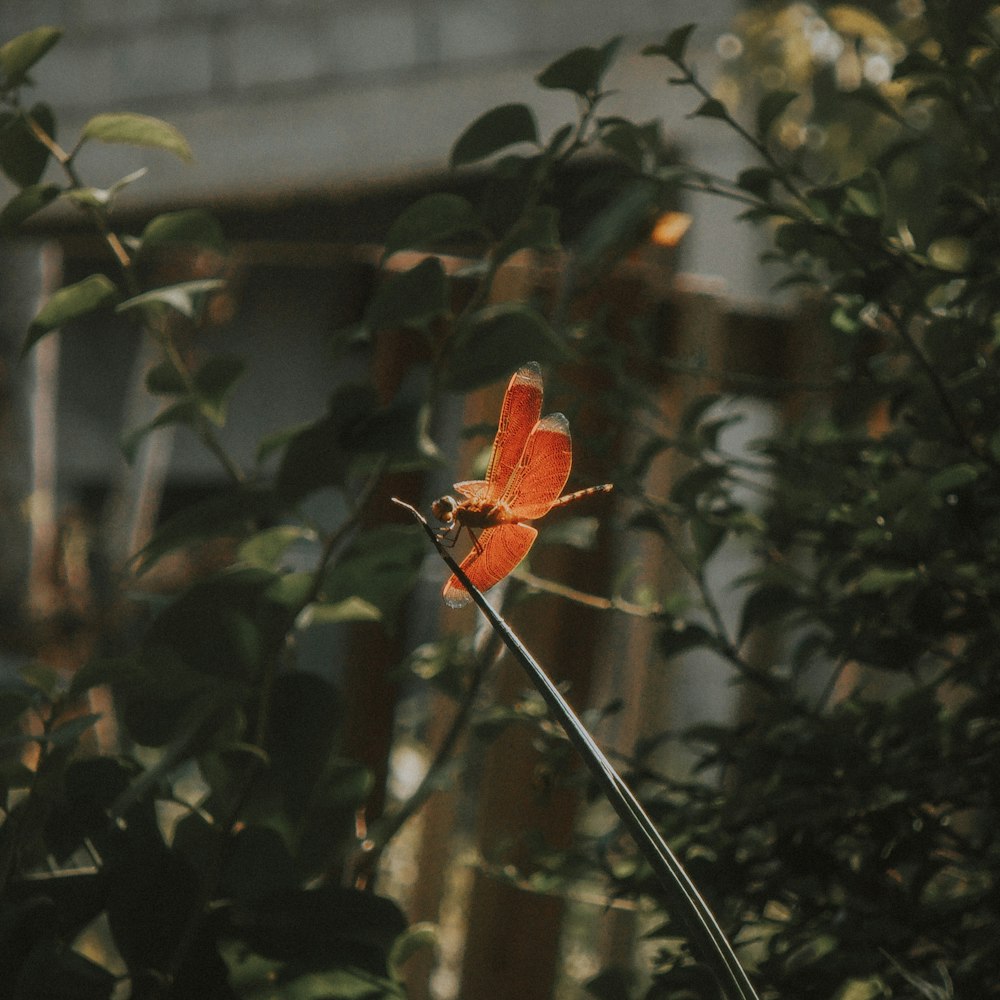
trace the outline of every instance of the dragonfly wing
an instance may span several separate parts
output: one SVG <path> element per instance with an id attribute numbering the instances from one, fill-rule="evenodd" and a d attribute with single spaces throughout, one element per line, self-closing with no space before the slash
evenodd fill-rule
<path id="1" fill-rule="evenodd" d="M 482 531 L 478 537 L 477 544 L 462 561 L 461 568 L 476 587 L 484 592 L 498 583 L 512 571 L 529 551 L 538 533 L 531 525 L 505 523 Z M 471 596 L 455 575 L 451 575 L 443 589 L 444 600 L 451 607 L 462 607 L 470 601 Z"/>
<path id="2" fill-rule="evenodd" d="M 453 487 L 456 492 L 467 498 L 478 499 L 485 496 L 488 484 L 486 480 L 478 480 L 474 481 L 464 481 L 455 483 Z"/>
<path id="3" fill-rule="evenodd" d="M 543 386 L 540 368 L 537 363 L 531 362 L 514 373 L 506 390 L 486 476 L 485 499 L 496 500 L 503 491 L 520 459 L 529 435 L 539 419 L 542 404 Z"/>
<path id="4" fill-rule="evenodd" d="M 527 439 L 520 459 L 500 499 L 515 517 L 531 520 L 543 516 L 560 496 L 568 478 L 572 462 L 572 448 L 567 418 L 561 413 L 552 413 L 538 422 Z"/>

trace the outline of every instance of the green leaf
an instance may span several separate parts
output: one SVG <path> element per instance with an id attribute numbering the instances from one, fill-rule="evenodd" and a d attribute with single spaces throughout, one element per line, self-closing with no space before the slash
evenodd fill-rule
<path id="1" fill-rule="evenodd" d="M 378 609 L 384 622 L 390 626 L 394 624 L 401 604 L 413 588 L 426 552 L 425 541 L 420 531 L 407 525 L 386 525 L 364 531 L 327 573 L 322 592 L 323 601 L 335 604 L 356 597 Z"/>
<path id="2" fill-rule="evenodd" d="M 285 452 L 277 473 L 276 487 L 284 502 L 293 503 L 320 489 L 343 486 L 351 470 L 369 467 L 375 462 L 388 459 L 388 468 L 407 469 L 424 467 L 437 458 L 436 448 L 425 433 L 426 414 L 423 402 L 417 399 L 397 398 L 389 406 L 381 407 L 371 386 L 354 385 L 341 388 L 333 397 L 326 416 L 288 436 Z"/>
<path id="3" fill-rule="evenodd" d="M 545 362 L 565 361 L 571 356 L 545 318 L 529 305 L 516 301 L 489 306 L 477 311 L 457 333 L 447 379 L 448 387 L 460 391 L 467 391 L 509 375 L 511 371 L 530 360 Z"/>
<path id="4" fill-rule="evenodd" d="M 294 524 L 284 524 L 268 528 L 253 535 L 241 544 L 237 551 L 237 560 L 248 565 L 271 570 L 277 570 L 281 559 L 287 549 L 296 542 L 316 542 L 316 534 L 311 530 Z"/>
<path id="5" fill-rule="evenodd" d="M 756 115 L 756 121 L 757 135 L 762 139 L 766 137 L 773 124 L 784 112 L 793 101 L 800 96 L 797 92 L 777 90 L 767 92 L 759 102 Z"/>
<path id="6" fill-rule="evenodd" d="M 282 990 L 284 996 L 319 998 L 382 997 L 383 988 L 375 989 L 371 976 L 358 977 L 357 969 L 384 975 L 388 953 L 394 941 L 406 928 L 405 918 L 394 903 L 372 893 L 328 883 L 319 887 L 276 894 L 253 905 L 246 903 L 236 904 L 223 915 L 229 920 L 223 934 L 237 937 L 260 955 L 294 963 L 298 967 L 327 968 L 333 956 L 339 966 L 355 966 L 355 972 L 343 968 L 338 973 L 314 973 L 326 986 L 317 992 L 301 993 L 297 987 L 291 995 Z M 349 983 L 362 978 L 352 989 Z M 273 986 L 267 993 L 273 995 Z"/>
<path id="7" fill-rule="evenodd" d="M 716 648 L 718 644 L 716 636 L 703 626 L 695 623 L 689 623 L 682 620 L 677 620 L 657 633 L 657 644 L 661 654 L 668 658 L 699 647 Z"/>
<path id="8" fill-rule="evenodd" d="M 321 598 L 310 606 L 303 617 L 303 627 L 317 625 L 367 621 L 372 622 L 381 621 L 383 616 L 379 609 L 369 602 L 359 597 L 350 597 L 340 601 L 328 601 Z"/>
<path id="9" fill-rule="evenodd" d="M 59 196 L 61 189 L 55 184 L 35 184 L 24 188 L 9 201 L 0 212 L 0 233 L 9 233 L 14 231 L 28 218 L 48 205 Z"/>
<path id="10" fill-rule="evenodd" d="M 0 114 L 0 169 L 19 187 L 26 187 L 39 183 L 50 155 L 48 148 L 35 136 L 26 120 L 26 114 L 30 116 L 40 128 L 51 137 L 55 134 L 55 119 L 48 105 L 36 104 L 28 113 L 7 112 Z"/>
<path id="11" fill-rule="evenodd" d="M 180 246 L 193 246 L 214 250 L 220 253 L 226 253 L 226 242 L 219 222 L 211 213 L 198 209 L 188 209 L 156 216 L 148 223 L 141 236 L 141 245 L 143 252 L 147 252 Z"/>
<path id="12" fill-rule="evenodd" d="M 512 103 L 499 106 L 488 111 L 466 128 L 454 145 L 450 157 L 450 163 L 453 168 L 481 160 L 513 145 L 521 143 L 538 143 L 538 131 L 534 113 L 526 104 Z"/>
<path id="13" fill-rule="evenodd" d="M 141 309 L 153 304 L 166 305 L 188 318 L 193 318 L 201 309 L 206 293 L 225 287 L 226 282 L 222 279 L 197 279 L 154 289 L 132 297 L 122 302 L 115 309 L 120 313 L 136 309 Z"/>
<path id="14" fill-rule="evenodd" d="M 770 192 L 771 185 L 775 178 L 774 170 L 764 167 L 751 167 L 740 172 L 736 180 L 737 186 L 749 192 L 762 199 L 766 199 Z"/>
<path id="15" fill-rule="evenodd" d="M 147 390 L 151 393 L 157 395 L 182 395 L 188 392 L 189 387 L 183 376 L 169 360 L 164 360 L 150 369 L 146 374 L 145 383 Z"/>
<path id="16" fill-rule="evenodd" d="M 581 47 L 566 54 L 551 64 L 536 77 L 537 84 L 548 89 L 567 89 L 584 98 L 593 98 L 600 90 L 603 77 L 614 58 L 622 40 L 619 35 L 599 48 L 589 47 Z"/>
<path id="17" fill-rule="evenodd" d="M 377 288 L 365 314 L 365 325 L 372 331 L 405 327 L 425 331 L 433 321 L 447 314 L 448 310 L 446 278 L 440 260 L 435 257 L 427 257 L 413 268 L 399 273 L 386 273 L 382 282 Z"/>
<path id="18" fill-rule="evenodd" d="M 436 193 L 424 197 L 408 208 L 396 219 L 386 237 L 384 251 L 386 257 L 400 250 L 423 248 L 453 236 L 482 231 L 483 225 L 476 211 L 468 200 L 458 195 L 445 193 Z"/>
<path id="19" fill-rule="evenodd" d="M 653 221 L 657 214 L 660 196 L 659 186 L 647 179 L 631 181 L 624 185 L 612 202 L 592 219 L 579 238 L 576 249 L 576 261 L 579 268 L 584 271 L 604 263 L 609 255 L 633 246 L 648 235 Z"/>
<path id="20" fill-rule="evenodd" d="M 219 427 L 224 423 L 229 400 L 239 379 L 245 374 L 246 364 L 243 359 L 234 355 L 221 354 L 210 356 L 194 374 L 194 382 L 202 413 Z"/>
<path id="21" fill-rule="evenodd" d="M 255 522 L 273 516 L 274 504 L 270 493 L 261 489 L 242 487 L 214 494 L 206 499 L 183 508 L 160 525 L 150 540 L 132 559 L 137 574 L 145 572 L 166 554 L 191 544 L 220 537 L 238 537 L 248 534 Z"/>
<path id="22" fill-rule="evenodd" d="M 691 35 L 698 25 L 694 23 L 689 23 L 672 30 L 662 45 L 648 46 L 643 50 L 643 55 L 654 55 L 663 56 L 678 64 L 683 63 L 687 46 Z"/>
<path id="23" fill-rule="evenodd" d="M 866 570 L 854 580 L 853 587 L 858 593 L 867 594 L 887 592 L 895 590 L 918 579 L 919 575 L 917 569 L 911 567 L 898 569 L 875 566 Z"/>
<path id="24" fill-rule="evenodd" d="M 34 65 L 59 41 L 63 34 L 62 28 L 42 26 L 20 35 L 0 46 L 0 70 L 3 74 L 3 89 L 7 90 L 22 85 L 27 79 L 27 72 Z"/>
<path id="25" fill-rule="evenodd" d="M 941 495 L 951 493 L 975 482 L 979 477 L 979 470 L 974 466 L 968 463 L 960 463 L 944 469 L 930 477 L 924 485 L 926 492 L 933 495 Z"/>
<path id="26" fill-rule="evenodd" d="M 117 301 L 119 293 L 113 282 L 104 274 L 95 274 L 55 292 L 40 310 L 30 325 L 21 353 L 22 358 L 42 336 L 88 314 Z"/>
<path id="27" fill-rule="evenodd" d="M 127 113 L 105 113 L 94 116 L 85 124 L 81 132 L 81 141 L 93 140 L 113 144 L 123 144 L 163 150 L 172 153 L 187 163 L 193 161 L 193 154 L 185 138 L 177 128 L 159 119 L 147 115 Z"/>
<path id="28" fill-rule="evenodd" d="M 555 207 L 547 205 L 539 205 L 534 207 L 514 224 L 496 248 L 495 255 L 497 261 L 503 261 L 515 253 L 523 249 L 546 251 L 558 250 L 560 246 L 559 221 L 559 211 Z"/>
<path id="29" fill-rule="evenodd" d="M 156 430 L 174 424 L 191 424 L 196 420 L 197 407 L 194 401 L 186 398 L 178 401 L 164 408 L 150 421 L 123 434 L 119 443 L 120 450 L 128 463 L 134 462 L 139 447 L 144 438 Z"/>
<path id="30" fill-rule="evenodd" d="M 421 922 L 412 925 L 395 941 L 390 952 L 388 963 L 390 972 L 393 978 L 398 981 L 403 981 L 403 968 L 408 960 L 414 955 L 426 950 L 436 952 L 440 942 L 440 929 L 436 924 Z"/>

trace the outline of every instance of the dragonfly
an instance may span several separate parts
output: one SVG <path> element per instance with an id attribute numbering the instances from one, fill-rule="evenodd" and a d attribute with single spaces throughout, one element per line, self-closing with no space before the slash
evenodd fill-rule
<path id="1" fill-rule="evenodd" d="M 443 524 L 441 534 L 455 541 L 464 528 L 472 538 L 472 547 L 459 566 L 477 589 L 485 592 L 506 577 L 523 560 L 537 537 L 537 529 L 527 522 L 537 520 L 552 510 L 590 496 L 611 491 L 614 484 L 604 484 L 561 495 L 569 476 L 572 462 L 571 438 L 567 418 L 560 412 L 541 417 L 543 382 L 539 364 L 530 361 L 513 374 L 505 392 L 485 479 L 454 483 L 454 489 L 462 499 L 447 495 L 433 502 L 432 512 Z M 453 573 L 443 587 L 443 597 L 447 605 L 457 608 L 466 605 L 472 597 Z"/>

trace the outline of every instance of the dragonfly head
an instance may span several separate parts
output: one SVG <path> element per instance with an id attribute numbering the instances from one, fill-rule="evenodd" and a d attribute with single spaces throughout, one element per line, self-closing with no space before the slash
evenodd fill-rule
<path id="1" fill-rule="evenodd" d="M 436 518 L 445 524 L 451 524 L 455 518 L 455 513 L 459 505 L 457 500 L 454 497 L 446 495 L 441 497 L 433 502 L 431 506 L 432 512 Z"/>

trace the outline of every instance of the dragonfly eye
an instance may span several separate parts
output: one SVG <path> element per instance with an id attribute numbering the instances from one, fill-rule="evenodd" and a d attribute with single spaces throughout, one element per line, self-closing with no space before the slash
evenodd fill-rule
<path id="1" fill-rule="evenodd" d="M 431 506 L 432 512 L 437 519 L 445 523 L 449 523 L 454 520 L 454 516 L 458 506 L 458 502 L 453 497 L 445 495 L 434 501 Z"/>

